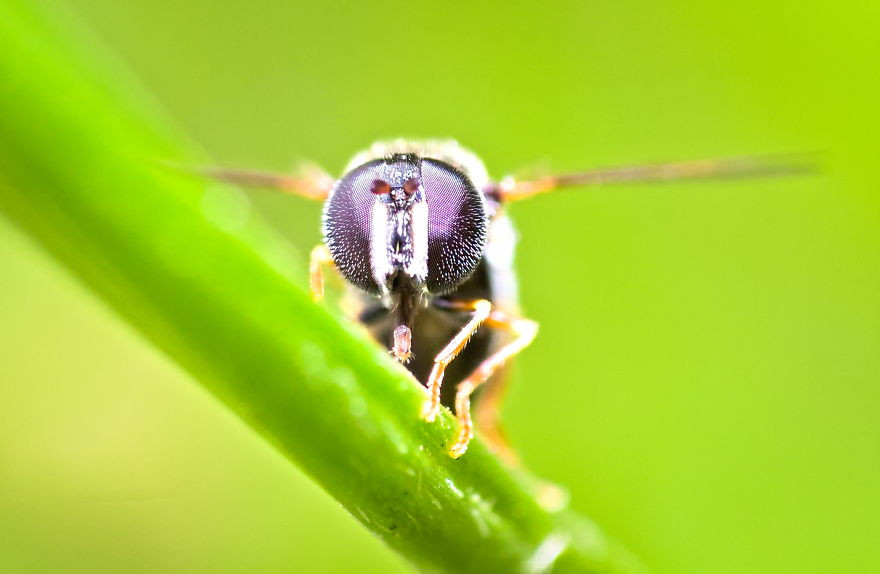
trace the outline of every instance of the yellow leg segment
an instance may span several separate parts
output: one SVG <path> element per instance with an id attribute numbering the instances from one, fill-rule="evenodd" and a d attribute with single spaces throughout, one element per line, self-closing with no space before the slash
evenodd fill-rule
<path id="1" fill-rule="evenodd" d="M 469 443 L 473 436 L 473 423 L 470 411 L 470 398 L 474 391 L 487 380 L 512 357 L 519 353 L 533 341 L 537 333 L 538 326 L 536 322 L 528 319 L 517 317 L 512 317 L 494 309 L 485 320 L 488 326 L 509 332 L 514 336 L 512 340 L 482 362 L 475 371 L 458 385 L 455 402 L 456 414 L 459 424 L 459 433 L 456 441 L 450 450 L 450 455 L 456 459 L 466 452 Z M 512 456 L 512 452 L 507 447 L 506 451 Z M 501 444 L 506 447 L 505 442 Z"/>
<path id="2" fill-rule="evenodd" d="M 310 256 L 310 263 L 309 267 L 310 273 L 310 290 L 314 301 L 321 301 L 324 296 L 324 275 L 323 270 L 325 266 L 333 265 L 333 261 L 330 252 L 324 244 L 320 244 L 312 249 Z"/>
<path id="3" fill-rule="evenodd" d="M 473 312 L 471 319 L 435 358 L 434 363 L 428 382 L 429 397 L 423 409 L 422 417 L 429 422 L 434 422 L 440 407 L 440 391 L 446 367 L 461 351 L 478 328 L 490 315 L 493 305 L 487 300 L 483 299 L 460 303 L 460 310 Z"/>
<path id="4" fill-rule="evenodd" d="M 505 396 L 511 377 L 507 371 L 507 365 L 504 365 L 493 374 L 483 385 L 479 400 L 474 406 L 472 414 L 474 421 L 475 427 L 480 429 L 481 436 L 493 452 L 500 456 L 510 467 L 518 464 L 518 457 L 509 442 L 500 422 L 500 406 Z"/>

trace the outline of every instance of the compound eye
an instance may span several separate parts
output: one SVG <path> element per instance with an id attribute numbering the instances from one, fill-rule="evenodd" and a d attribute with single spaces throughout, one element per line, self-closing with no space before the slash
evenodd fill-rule
<path id="1" fill-rule="evenodd" d="M 445 162 L 424 158 L 421 165 L 422 187 L 427 203 L 428 211 L 428 273 L 426 285 L 430 292 L 438 294 L 450 291 L 467 279 L 475 270 L 483 255 L 487 238 L 488 219 L 483 195 L 464 174 Z"/>
<path id="2" fill-rule="evenodd" d="M 379 288 L 373 276 L 370 257 L 371 251 L 370 240 L 372 208 L 379 194 L 391 193 L 390 184 L 383 179 L 382 160 L 375 160 L 362 165 L 345 174 L 338 182 L 324 206 L 323 221 L 324 238 L 339 272 L 352 284 L 370 293 L 379 293 Z"/>

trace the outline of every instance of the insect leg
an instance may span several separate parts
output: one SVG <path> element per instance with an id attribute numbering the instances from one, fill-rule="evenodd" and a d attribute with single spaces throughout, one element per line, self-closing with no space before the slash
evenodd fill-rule
<path id="1" fill-rule="evenodd" d="M 456 410 L 456 416 L 459 422 L 459 432 L 457 440 L 450 450 L 450 456 L 457 458 L 464 454 L 473 435 L 473 424 L 470 412 L 470 398 L 473 392 L 512 357 L 521 351 L 533 341 L 537 333 L 538 326 L 536 322 L 524 318 L 511 316 L 494 309 L 486 320 L 488 326 L 509 332 L 514 336 L 512 340 L 487 358 L 465 379 L 458 385 L 455 402 Z M 509 448 L 502 444 L 505 449 L 509 452 Z"/>
<path id="2" fill-rule="evenodd" d="M 175 165 L 178 169 L 230 184 L 244 187 L 270 189 L 300 196 L 309 199 L 322 201 L 327 198 L 334 184 L 334 179 L 317 166 L 307 165 L 301 169 L 302 176 L 296 176 L 269 172 L 210 167 L 184 167 Z"/>
<path id="3" fill-rule="evenodd" d="M 488 190 L 503 202 L 511 202 L 564 188 L 613 184 L 700 180 L 713 180 L 797 175 L 817 172 L 818 164 L 816 154 L 802 153 L 748 156 L 689 161 L 610 167 L 549 176 L 529 181 L 516 181 L 512 178 L 506 178 Z"/>
<path id="4" fill-rule="evenodd" d="M 519 459 L 510 444 L 500 422 L 500 406 L 506 394 L 511 378 L 505 364 L 494 373 L 490 377 L 482 386 L 482 390 L 474 407 L 472 415 L 474 420 L 475 427 L 480 429 L 481 436 L 491 449 L 510 465 L 515 465 Z"/>
<path id="5" fill-rule="evenodd" d="M 435 358 L 433 367 L 429 377 L 427 385 L 430 395 L 423 409 L 423 418 L 429 422 L 434 422 L 440 407 L 440 393 L 445 369 L 464 347 L 483 321 L 489 317 L 493 306 L 488 300 L 480 299 L 472 301 L 451 303 L 451 308 L 473 312 L 469 321 L 459 332 L 440 352 Z"/>
<path id="6" fill-rule="evenodd" d="M 314 301 L 318 301 L 322 300 L 324 296 L 324 275 L 323 270 L 325 266 L 333 265 L 333 261 L 330 253 L 325 244 L 319 244 L 312 249 L 310 256 L 310 263 L 309 267 L 310 275 L 310 290 Z"/>

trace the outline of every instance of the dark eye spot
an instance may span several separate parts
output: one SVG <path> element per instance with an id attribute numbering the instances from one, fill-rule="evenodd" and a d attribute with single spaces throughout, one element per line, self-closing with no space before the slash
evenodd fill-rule
<path id="1" fill-rule="evenodd" d="M 415 179 L 410 179 L 405 182 L 403 187 L 405 192 L 407 196 L 411 196 L 417 191 L 419 186 L 419 182 Z"/>
<path id="2" fill-rule="evenodd" d="M 370 189 L 373 194 L 378 195 L 386 194 L 390 193 L 391 189 L 390 185 L 386 182 L 379 179 L 377 179 L 372 182 L 371 189 Z"/>

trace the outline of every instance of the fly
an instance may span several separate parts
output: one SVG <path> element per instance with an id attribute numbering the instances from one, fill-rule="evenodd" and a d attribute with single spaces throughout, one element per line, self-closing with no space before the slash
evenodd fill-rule
<path id="1" fill-rule="evenodd" d="M 813 170 L 812 159 L 801 155 L 756 156 L 596 169 L 521 181 L 509 177 L 492 182 L 482 162 L 473 153 L 452 141 L 415 142 L 401 140 L 376 143 L 352 159 L 339 180 L 318 170 L 302 178 L 261 172 L 218 169 L 200 170 L 204 175 L 238 185 L 271 188 L 324 202 L 322 222 L 323 242 L 312 250 L 310 261 L 310 290 L 317 301 L 324 297 L 324 269 L 333 268 L 347 281 L 351 304 L 345 311 L 370 331 L 429 391 L 421 414 L 425 421 L 434 422 L 442 404 L 454 409 L 459 431 L 448 453 L 454 458 L 464 455 L 473 436 L 475 421 L 487 443 L 509 462 L 516 459 L 499 427 L 499 406 L 507 380 L 503 368 L 536 338 L 538 323 L 522 316 L 518 308 L 516 278 L 512 266 L 516 234 L 502 207 L 511 202 L 564 188 L 621 183 L 785 175 Z M 471 398 L 479 388 L 481 395 L 472 414 Z"/>

